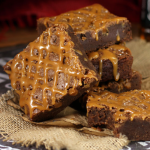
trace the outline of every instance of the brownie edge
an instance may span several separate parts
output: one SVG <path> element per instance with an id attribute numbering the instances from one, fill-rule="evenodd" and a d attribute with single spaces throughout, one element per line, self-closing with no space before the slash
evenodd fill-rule
<path id="1" fill-rule="evenodd" d="M 127 136 L 129 140 L 136 141 L 143 140 L 141 141 L 150 140 L 150 130 L 149 132 L 150 124 L 150 101 L 149 103 L 150 95 L 150 91 L 142 90 L 135 90 L 133 91 L 125 92 L 120 94 L 116 94 L 106 91 L 104 91 L 100 93 L 91 93 L 91 94 L 88 98 L 87 104 L 88 122 L 89 127 L 96 127 L 107 128 L 113 130 L 115 137 L 119 137 L 121 133 Z"/>
<path id="2" fill-rule="evenodd" d="M 89 60 L 91 61 L 95 68 L 102 78 L 100 82 L 105 82 L 113 80 L 117 81 L 120 79 L 124 80 L 126 79 L 130 79 L 132 76 L 132 71 L 133 57 L 131 53 L 130 49 L 128 49 L 125 45 L 121 44 L 116 44 L 111 46 L 106 49 L 100 49 L 96 51 L 89 53 L 88 56 Z"/>
<path id="3" fill-rule="evenodd" d="M 101 83 L 100 83 L 98 87 L 95 87 L 95 86 L 89 90 L 88 90 L 89 92 L 92 91 L 96 92 L 99 91 L 107 90 L 114 93 L 119 93 L 126 92 L 132 90 L 136 90 L 134 89 L 140 90 L 141 88 L 141 82 L 142 78 L 140 73 L 137 71 L 133 70 L 132 73 L 132 77 L 129 79 L 116 81 L 112 81 Z M 85 93 L 79 98 L 70 105 L 72 107 L 80 111 L 86 112 L 86 103 L 88 95 L 88 92 Z"/>
<path id="4" fill-rule="evenodd" d="M 55 23 L 66 23 L 70 25 L 73 29 L 74 33 L 78 38 L 79 41 L 82 45 L 87 54 L 88 53 L 96 49 L 109 47 L 109 46 L 114 44 L 120 42 L 130 41 L 132 38 L 131 23 L 124 17 L 120 17 L 116 16 L 108 11 L 108 10 L 101 5 L 99 4 L 93 4 L 93 5 L 82 8 L 64 13 L 57 16 L 51 17 L 40 18 L 37 22 L 37 28 L 39 35 L 49 27 L 50 27 Z"/>

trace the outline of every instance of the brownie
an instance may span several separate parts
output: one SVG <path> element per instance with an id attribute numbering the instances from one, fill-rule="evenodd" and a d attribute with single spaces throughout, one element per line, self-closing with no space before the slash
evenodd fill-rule
<path id="1" fill-rule="evenodd" d="M 101 77 L 102 78 L 100 82 L 104 82 L 113 80 L 117 81 L 120 79 L 124 80 L 126 79 L 130 79 L 132 75 L 132 70 L 133 56 L 131 55 L 131 51 L 126 47 L 122 44 L 118 44 L 120 45 L 113 45 L 109 47 L 106 49 L 100 49 L 97 51 L 89 53 L 88 55 L 89 61 L 90 59 L 92 63 Z"/>
<path id="2" fill-rule="evenodd" d="M 87 103 L 87 107 L 88 123 L 89 127 L 96 127 L 107 128 L 113 130 L 115 136 L 118 137 L 122 134 L 126 135 L 130 141 L 131 140 L 135 141 L 144 140 L 142 141 L 150 140 L 150 130 L 149 132 L 150 124 L 150 91 L 146 90 L 135 90 L 118 94 L 117 94 L 107 91 L 95 92 L 91 92 L 88 97 Z"/>
<path id="3" fill-rule="evenodd" d="M 141 74 L 137 71 L 133 70 L 132 73 L 132 74 L 131 78 L 123 80 L 121 78 L 120 80 L 116 82 L 117 81 L 111 81 L 103 83 L 99 83 L 101 84 L 99 86 L 103 89 L 105 89 L 111 92 L 116 93 L 120 93 L 136 89 L 141 89 L 141 82 L 142 78 Z"/>
<path id="4" fill-rule="evenodd" d="M 89 90 L 85 93 L 79 98 L 70 105 L 72 107 L 80 111 L 85 112 L 86 112 L 86 101 L 87 103 L 88 92 L 92 92 L 91 91 L 95 92 L 99 91 L 98 92 L 106 90 L 114 93 L 119 93 L 126 92 L 132 90 L 136 90 L 134 89 L 140 90 L 141 88 L 141 82 L 142 78 L 140 73 L 137 71 L 133 70 L 132 73 L 132 77 L 130 79 L 115 81 L 111 81 L 103 83 L 100 83 L 97 88 L 96 86 L 95 88 L 95 86 L 91 89 Z"/>
<path id="5" fill-rule="evenodd" d="M 84 92 L 98 82 L 100 78 L 97 74 L 92 64 L 83 50 L 77 38 L 73 33 L 72 29 L 69 25 L 65 24 L 56 24 L 51 27 L 46 29 L 37 39 L 29 44 L 24 50 L 15 56 L 13 60 L 9 61 L 4 67 L 5 72 L 9 74 L 9 79 L 10 77 L 12 87 L 20 97 L 19 104 L 23 108 L 26 115 L 33 121 L 41 121 L 46 120 L 53 117 L 71 103 L 75 100 L 79 98 Z"/>
<path id="6" fill-rule="evenodd" d="M 61 22 L 69 24 L 73 29 L 75 34 L 78 38 L 86 52 L 87 53 L 96 49 L 108 47 L 116 43 L 121 42 L 127 41 L 131 40 L 132 36 L 131 25 L 127 18 L 123 17 L 119 17 L 113 14 L 112 14 L 105 8 L 99 4 L 93 4 L 95 5 L 88 6 L 77 10 L 71 11 L 58 15 L 59 16 L 40 18 L 37 22 L 37 29 L 39 34 L 41 34 L 46 28 L 51 26 L 52 24 Z"/>

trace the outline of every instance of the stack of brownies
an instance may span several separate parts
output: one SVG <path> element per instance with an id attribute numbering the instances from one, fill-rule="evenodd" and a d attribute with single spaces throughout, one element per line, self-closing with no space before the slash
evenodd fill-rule
<path id="1" fill-rule="evenodd" d="M 79 9 L 80 10 L 72 11 L 53 17 L 49 18 L 49 17 L 39 19 L 37 29 L 40 36 L 45 29 L 50 27 L 54 24 L 61 23 L 66 23 L 70 25 L 82 46 L 88 57 L 94 66 L 97 72 L 101 76 L 100 85 L 112 91 L 117 93 L 135 89 L 141 89 L 141 75 L 137 71 L 133 71 L 132 68 L 133 58 L 130 50 L 125 46 L 124 42 L 132 40 L 132 35 L 131 26 L 130 22 L 125 18 L 116 16 L 112 14 L 106 9 L 98 4 L 96 4 L 91 6 Z"/>
<path id="2" fill-rule="evenodd" d="M 115 16 L 102 6 L 98 4 L 94 4 L 94 5 L 65 13 L 58 16 L 52 17 L 41 18 L 38 20 L 37 29 L 40 36 L 34 41 L 30 43 L 23 51 L 16 55 L 14 59 L 10 61 L 4 66 L 4 70 L 9 74 L 12 86 L 20 97 L 19 103 L 30 120 L 35 121 L 42 121 L 57 116 L 55 115 L 72 103 L 72 105 L 78 104 L 78 108 L 84 104 L 83 108 L 87 105 L 87 110 L 89 127 L 105 127 L 113 130 L 115 135 L 119 137 L 119 132 L 127 135 L 129 139 L 140 140 L 150 140 L 150 133 L 146 130 L 150 125 L 149 115 L 148 112 L 150 103 L 150 92 L 138 90 L 141 88 L 141 75 L 136 71 L 132 70 L 133 57 L 130 50 L 125 46 L 125 42 L 132 40 L 132 35 L 130 22 L 126 18 Z M 135 127 L 137 125 L 137 130 Z M 143 131 L 140 130 L 141 127 Z"/>

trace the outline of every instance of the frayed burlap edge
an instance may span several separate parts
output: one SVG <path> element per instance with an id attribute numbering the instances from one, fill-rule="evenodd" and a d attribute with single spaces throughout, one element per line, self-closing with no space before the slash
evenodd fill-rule
<path id="1" fill-rule="evenodd" d="M 83 133 L 84 128 L 89 129 L 86 127 L 84 127 L 83 130 L 81 129 L 69 127 L 65 128 L 64 127 L 48 126 L 32 124 L 32 123 L 24 121 L 20 116 L 24 115 L 22 114 L 24 113 L 19 110 L 17 110 L 7 104 L 7 100 L 14 98 L 13 89 L 5 94 L 4 93 L 0 99 L 0 133 L 2 136 L 3 140 L 7 141 L 8 140 L 14 140 L 13 144 L 17 144 L 19 143 L 23 146 L 29 147 L 27 146 L 34 144 L 38 147 L 41 145 L 44 145 L 46 149 L 50 150 L 51 148 L 59 150 L 60 149 L 65 148 L 69 150 L 99 150 L 97 149 L 106 150 L 115 150 L 120 149 L 124 146 L 126 146 L 129 142 L 127 138 L 123 135 L 122 135 L 118 138 L 113 137 L 112 133 L 108 131 L 107 132 L 103 131 L 100 135 L 100 131 L 98 135 L 102 136 L 98 136 L 88 133 L 89 134 Z M 81 131 L 76 131 L 79 130 Z"/>

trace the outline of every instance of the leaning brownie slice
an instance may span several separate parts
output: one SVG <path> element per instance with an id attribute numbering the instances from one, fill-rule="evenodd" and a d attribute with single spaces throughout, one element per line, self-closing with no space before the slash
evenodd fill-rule
<path id="1" fill-rule="evenodd" d="M 96 49 L 101 48 L 109 47 L 109 46 L 114 44 L 118 42 L 122 42 L 131 40 L 132 36 L 131 26 L 129 21 L 124 17 L 119 17 L 112 14 L 109 11 L 99 4 L 93 4 L 95 5 L 88 6 L 77 10 L 71 11 L 61 14 L 57 16 L 51 17 L 40 18 L 37 23 L 37 29 L 40 35 L 48 26 L 49 28 L 52 24 L 57 23 L 64 22 L 68 24 L 73 28 L 74 32 L 75 36 L 76 35 L 83 46 L 87 54 L 88 53 Z"/>
<path id="2" fill-rule="evenodd" d="M 113 130 L 115 137 L 119 137 L 120 133 L 126 135 L 130 141 L 131 140 L 137 141 L 140 140 L 150 140 L 150 129 L 149 131 L 150 125 L 150 91 L 142 90 L 135 90 L 127 92 L 126 92 L 119 94 L 112 93 L 108 91 L 96 92 L 91 92 L 88 97 L 87 105 L 88 121 L 89 127 L 105 127 L 109 129 Z"/>
<path id="3" fill-rule="evenodd" d="M 109 47 L 106 49 L 100 49 L 97 51 L 89 53 L 88 56 L 89 59 L 92 63 L 96 69 L 99 74 L 102 78 L 100 82 L 104 82 L 113 80 L 117 81 L 120 79 L 124 80 L 127 79 L 131 78 L 132 74 L 132 70 L 133 56 L 131 55 L 131 51 L 126 47 L 122 44 L 118 44 L 120 45 L 113 45 Z"/>
<path id="4" fill-rule="evenodd" d="M 15 56 L 13 60 L 9 61 L 4 67 L 4 69 L 9 75 L 11 82 L 12 87 L 20 97 L 19 104 L 24 110 L 25 114 L 27 114 L 32 121 L 42 121 L 50 118 L 55 116 L 59 112 L 79 97 L 88 89 L 98 81 L 99 79 L 91 63 L 88 59 L 85 53 L 81 48 L 81 46 L 79 43 L 70 26 L 65 24 L 57 24 L 48 29 L 44 32 L 36 40 L 32 42 L 21 52 Z"/>

